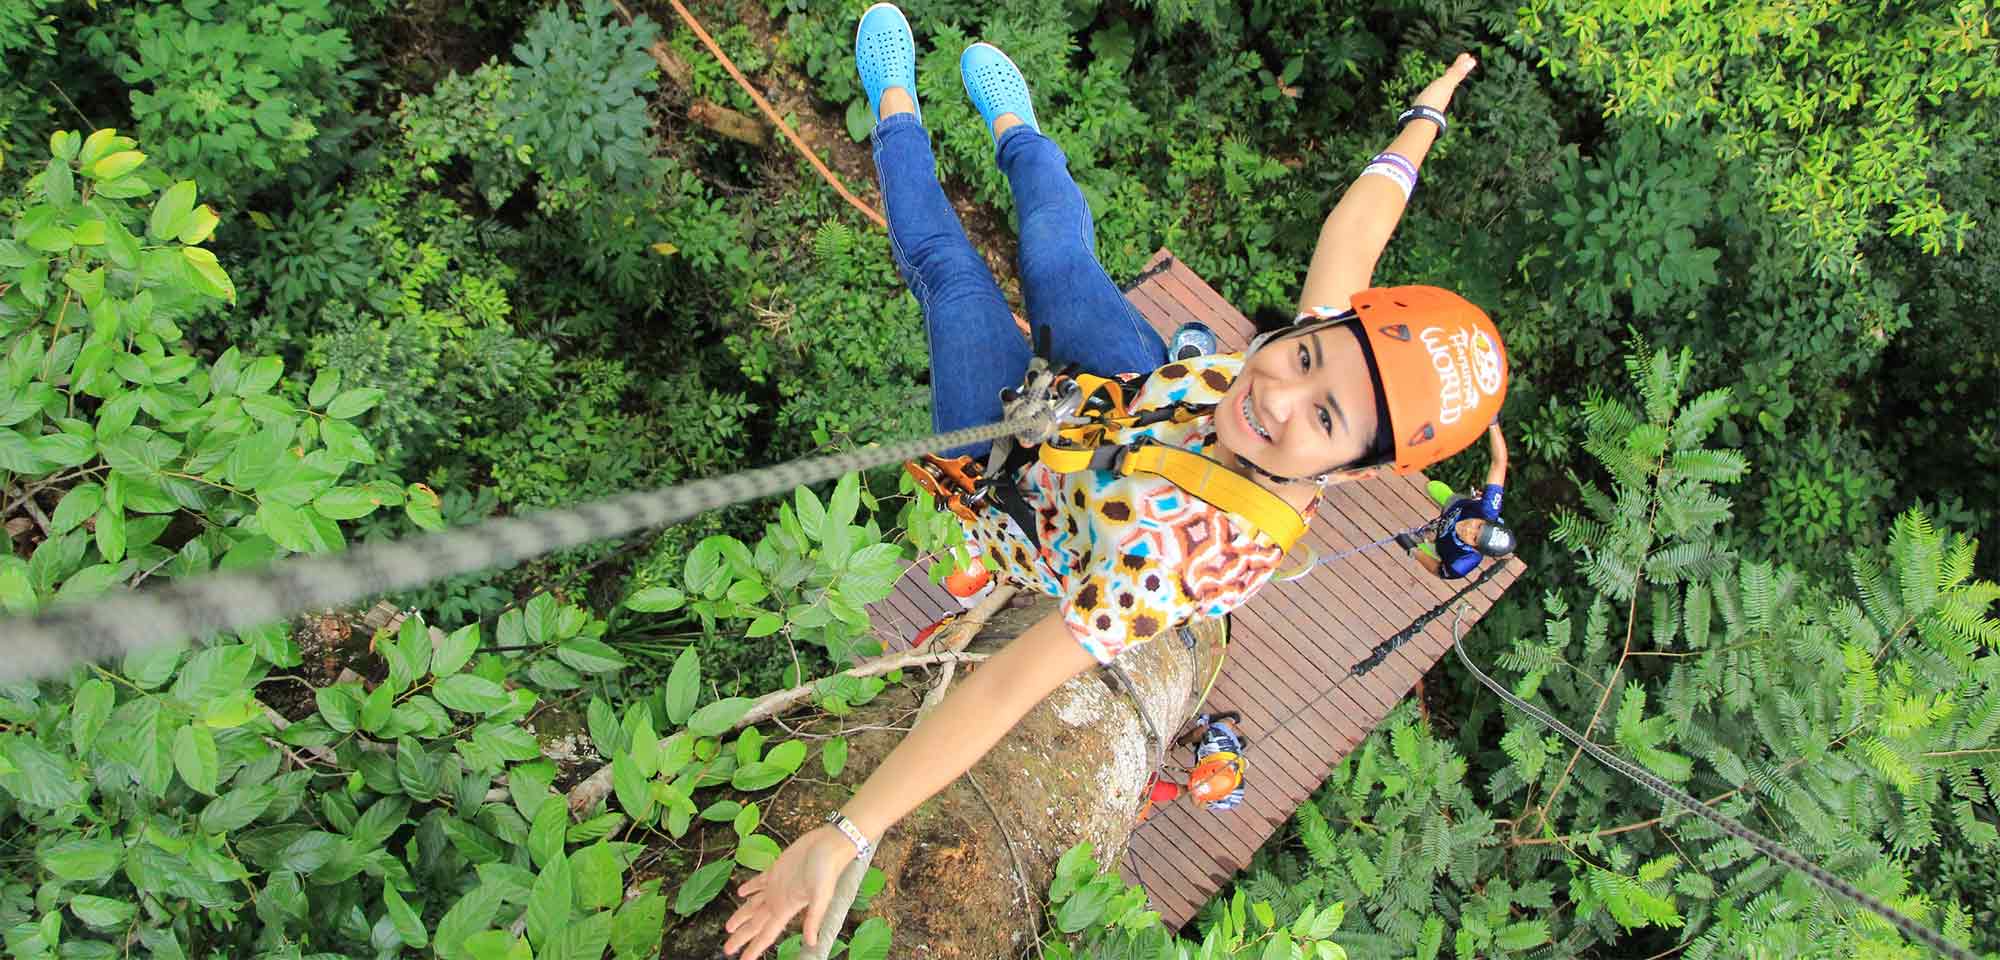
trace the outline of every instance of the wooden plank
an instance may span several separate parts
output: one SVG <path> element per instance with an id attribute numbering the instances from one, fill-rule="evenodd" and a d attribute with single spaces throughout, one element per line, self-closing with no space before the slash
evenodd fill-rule
<path id="1" fill-rule="evenodd" d="M 1254 333 L 1254 326 L 1240 309 L 1231 303 L 1182 261 L 1176 260 L 1174 267 L 1164 274 L 1179 283 L 1200 302 L 1219 315 L 1232 318 L 1240 325 L 1245 343 Z"/>
<path id="2" fill-rule="evenodd" d="M 1346 664 L 1338 660 L 1343 655 L 1336 649 L 1325 647 L 1309 647 L 1306 653 L 1293 646 L 1278 647 L 1286 633 L 1298 632 L 1300 628 L 1272 625 L 1284 622 L 1266 619 L 1268 604 L 1243 607 L 1246 617 L 1258 624 L 1261 631 L 1256 644 L 1244 644 L 1245 651 L 1255 653 L 1257 662 L 1270 668 L 1284 681 L 1297 681 L 1289 685 L 1297 688 L 1302 699 L 1333 687 L 1335 692 L 1329 702 L 1342 705 L 1336 708 L 1339 713 L 1371 712 L 1373 706 L 1339 689 L 1345 677 Z"/>
<path id="3" fill-rule="evenodd" d="M 1132 842 L 1142 842 L 1149 848 L 1144 854 L 1152 867 L 1166 875 L 1203 881 L 1215 874 L 1227 874 L 1232 868 L 1226 863 L 1218 862 L 1214 857 L 1214 848 L 1191 843 L 1178 828 L 1154 821 L 1161 820 L 1165 810 L 1157 810 L 1154 817 L 1132 834 Z M 1187 803 L 1183 798 L 1175 803 Z"/>
<path id="4" fill-rule="evenodd" d="M 1235 308 L 1221 302 L 1219 296 L 1209 290 L 1210 298 L 1205 298 L 1194 289 L 1188 278 L 1194 275 L 1182 264 L 1177 262 L 1174 268 L 1158 274 L 1154 279 L 1155 284 L 1191 315 L 1201 318 L 1213 328 L 1220 338 L 1225 334 L 1238 343 L 1246 343 L 1251 336 L 1243 330 L 1250 325 Z"/>

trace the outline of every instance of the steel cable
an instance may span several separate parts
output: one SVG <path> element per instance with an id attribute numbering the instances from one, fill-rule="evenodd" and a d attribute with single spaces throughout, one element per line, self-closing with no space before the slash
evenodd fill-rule
<path id="1" fill-rule="evenodd" d="M 393 542 L 357 546 L 339 553 L 291 557 L 256 570 L 214 573 L 135 591 L 107 593 L 26 616 L 0 619 L 0 684 L 52 675 L 75 663 L 102 660 L 177 640 L 242 630 L 312 610 L 325 609 L 487 568 L 509 566 L 552 551 L 677 523 L 703 512 L 790 491 L 796 487 L 969 444 L 1004 438 L 1041 425 L 1047 415 L 1035 415 L 882 446 L 799 460 L 728 476 L 616 496 L 578 506 L 501 519 Z"/>

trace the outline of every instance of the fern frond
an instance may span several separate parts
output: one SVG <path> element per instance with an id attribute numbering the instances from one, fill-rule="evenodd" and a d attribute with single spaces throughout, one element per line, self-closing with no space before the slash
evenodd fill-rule
<path id="1" fill-rule="evenodd" d="M 1860 594 L 1863 609 L 1883 633 L 1900 628 L 1904 620 L 1903 609 L 1896 595 L 1889 589 L 1880 566 L 1858 550 L 1850 555 L 1850 575 Z"/>
<path id="2" fill-rule="evenodd" d="M 1931 608 L 1937 600 L 1942 568 L 1941 537 L 1921 512 L 1911 509 L 1899 516 L 1895 523 L 1889 550 L 1896 563 L 1901 599 L 1908 616 L 1921 616 Z"/>
<path id="3" fill-rule="evenodd" d="M 1893 745 L 1878 737 L 1869 736 L 1861 739 L 1856 746 L 1869 767 L 1905 794 L 1915 788 L 1917 775 L 1908 762 Z"/>
<path id="4" fill-rule="evenodd" d="M 1711 618 L 1713 611 L 1709 588 L 1705 583 L 1697 582 L 1688 584 L 1682 606 L 1686 644 L 1689 649 L 1701 649 L 1707 646 Z"/>
<path id="5" fill-rule="evenodd" d="M 1710 484 L 1735 482 L 1748 472 L 1748 460 L 1733 450 L 1695 448 L 1676 450 L 1670 461 L 1670 469 L 1679 479 L 1684 478 Z"/>
<path id="6" fill-rule="evenodd" d="M 1742 590 L 1741 594 L 1742 612 L 1745 628 L 1754 631 L 1769 631 L 1773 625 L 1776 594 L 1776 585 L 1771 567 L 1764 563 L 1746 562 L 1739 569 L 1739 580 Z"/>
<path id="7" fill-rule="evenodd" d="M 1726 387 L 1703 392 L 1681 408 L 1673 423 L 1673 442 L 1676 449 L 1694 448 L 1704 441 L 1726 413 L 1732 401 L 1732 391 Z"/>

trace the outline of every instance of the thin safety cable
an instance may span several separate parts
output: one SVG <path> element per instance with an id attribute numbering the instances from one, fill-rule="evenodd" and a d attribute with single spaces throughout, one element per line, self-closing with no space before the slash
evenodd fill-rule
<path id="1" fill-rule="evenodd" d="M 1971 951 L 1949 942 L 1940 932 L 1918 923 L 1821 866 L 1719 812 L 1649 772 L 1603 749 L 1549 714 L 1519 698 L 1477 667 L 1461 643 L 1460 616 L 1454 609 L 1453 646 L 1461 663 L 1485 686 L 1511 705 L 1572 742 L 1602 763 L 1668 801 L 1708 821 L 1731 836 L 1751 844 L 1764 855 L 1809 877 L 1826 889 L 1877 914 L 1913 941 L 1922 943 L 1955 960 L 1979 960 Z"/>
<path id="2" fill-rule="evenodd" d="M 467 527 L 386 543 L 357 546 L 341 553 L 291 557 L 261 569 L 209 574 L 138 590 L 105 594 L 31 615 L 0 619 L 0 684 L 51 675 L 75 663 L 102 660 L 164 643 L 243 629 L 488 568 L 510 566 L 548 552 L 677 523 L 703 512 L 788 492 L 794 488 L 968 444 L 1009 437 L 1046 423 L 1046 416 L 1038 415 L 881 446 L 813 458 L 655 490 L 629 493 L 570 508 L 486 521 Z"/>

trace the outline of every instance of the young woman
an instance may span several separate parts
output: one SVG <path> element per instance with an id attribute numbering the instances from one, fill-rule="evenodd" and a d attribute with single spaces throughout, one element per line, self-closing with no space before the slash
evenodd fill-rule
<path id="1" fill-rule="evenodd" d="M 1297 325 L 1240 353 L 1167 362 L 1165 346 L 1095 261 L 1092 217 L 1058 147 L 1039 131 L 1025 81 L 1010 59 L 989 44 L 976 43 L 959 60 L 965 89 L 987 125 L 1017 206 L 1020 237 L 1018 269 L 1031 327 L 1051 340 L 1052 360 L 1104 376 L 1151 372 L 1130 404 L 1136 412 L 1189 403 L 1206 409 L 1197 419 L 1122 429 L 1111 442 L 1151 441 L 1206 457 L 1275 496 L 1296 526 L 1309 521 L 1324 485 L 1366 478 L 1391 465 L 1400 473 L 1423 468 L 1465 448 L 1497 413 L 1505 390 L 1506 364 L 1496 329 L 1478 308 L 1440 289 L 1417 287 L 1369 290 L 1374 267 L 1395 226 L 1454 90 L 1475 65 L 1466 55 L 1420 93 L 1389 149 L 1366 168 L 1325 221 L 1305 282 Z M 1286 552 L 1267 529 L 1199 500 L 1160 476 L 1089 470 L 1063 474 L 1033 462 L 1012 471 L 1022 510 L 983 509 L 967 524 L 989 570 L 1062 599 L 1059 612 L 1030 628 L 962 680 L 825 825 L 796 839 L 769 869 L 737 888 L 744 901 L 728 922 L 725 952 L 749 960 L 776 942 L 802 909 L 808 938 L 814 938 L 841 870 L 906 814 L 966 771 L 1028 711 L 1064 682 L 1193 616 L 1223 616 L 1269 579 Z M 915 91 L 915 47 L 907 22 L 892 4 L 866 10 L 856 32 L 856 64 L 875 116 L 874 155 L 898 268 L 923 309 L 930 341 L 934 426 L 941 431 L 1001 420 L 1000 390 L 1020 385 L 1032 357 L 1000 292 L 941 190 Z M 950 452 L 983 457 L 984 448 Z"/>

